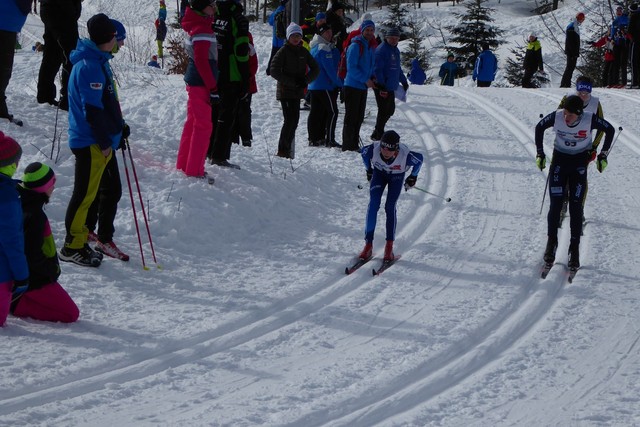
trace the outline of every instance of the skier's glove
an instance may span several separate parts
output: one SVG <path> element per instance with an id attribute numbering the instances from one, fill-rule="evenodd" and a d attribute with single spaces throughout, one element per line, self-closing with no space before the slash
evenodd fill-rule
<path id="1" fill-rule="evenodd" d="M 596 166 L 598 171 L 601 173 L 605 170 L 608 164 L 607 158 L 607 154 L 601 153 L 597 156 Z"/>
<path id="2" fill-rule="evenodd" d="M 128 138 L 130 135 L 130 128 L 128 124 L 124 123 L 123 125 L 122 134 L 122 138 Z"/>
<path id="3" fill-rule="evenodd" d="M 212 90 L 210 93 L 210 103 L 212 106 L 216 106 L 219 105 L 220 101 L 220 97 L 217 90 Z"/>
<path id="4" fill-rule="evenodd" d="M 28 290 L 29 282 L 28 278 L 23 280 L 15 280 L 13 285 L 12 294 L 12 299 L 14 300 L 19 297 L 23 294 Z"/>
<path id="5" fill-rule="evenodd" d="M 411 175 L 407 177 L 405 181 L 405 191 L 414 186 L 415 186 L 417 179 L 417 178 L 418 177 Z"/>
<path id="6" fill-rule="evenodd" d="M 589 158 L 588 162 L 592 162 L 596 160 L 596 157 L 597 153 L 595 149 L 594 150 L 590 150 L 588 154 L 589 154 Z"/>
<path id="7" fill-rule="evenodd" d="M 369 168 L 366 173 L 368 183 L 369 182 L 370 182 L 372 178 L 373 173 L 373 169 L 371 168 Z"/>
<path id="8" fill-rule="evenodd" d="M 120 143 L 119 144 L 118 149 L 123 150 L 123 151 L 127 149 L 127 143 L 126 145 L 127 139 L 125 137 L 121 137 Z"/>
<path id="9" fill-rule="evenodd" d="M 546 157 L 544 153 L 538 153 L 538 155 L 536 157 L 536 165 L 541 171 L 545 169 L 546 165 Z"/>

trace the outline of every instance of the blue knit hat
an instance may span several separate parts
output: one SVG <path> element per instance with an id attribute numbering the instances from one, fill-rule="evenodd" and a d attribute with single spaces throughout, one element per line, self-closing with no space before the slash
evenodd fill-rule
<path id="1" fill-rule="evenodd" d="M 322 19 L 326 19 L 327 18 L 325 13 L 323 12 L 318 12 L 315 17 L 315 21 L 318 21 Z"/>
<path id="2" fill-rule="evenodd" d="M 365 28 L 370 27 L 371 27 L 374 29 L 375 29 L 375 25 L 373 21 L 371 20 L 365 20 L 361 23 L 360 27 L 360 31 L 363 32 Z"/>

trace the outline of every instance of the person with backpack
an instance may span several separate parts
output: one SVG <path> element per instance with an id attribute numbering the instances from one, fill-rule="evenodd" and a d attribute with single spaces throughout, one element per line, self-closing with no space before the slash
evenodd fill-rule
<path id="1" fill-rule="evenodd" d="M 272 32 L 272 47 L 265 74 L 270 75 L 270 67 L 274 56 L 277 52 L 284 44 L 286 40 L 286 5 L 289 0 L 281 0 L 279 6 L 268 16 L 268 23 L 273 27 Z"/>
<path id="2" fill-rule="evenodd" d="M 375 141 L 379 141 L 384 131 L 385 125 L 395 112 L 395 92 L 401 84 L 406 93 L 409 85 L 401 67 L 400 58 L 400 52 L 397 46 L 400 38 L 400 31 L 396 28 L 392 28 L 387 31 L 383 42 L 376 48 L 375 55 L 375 64 L 374 73 L 376 77 L 376 84 L 374 88 L 375 97 L 378 110 L 377 113 L 375 127 L 371 135 L 371 139 Z"/>
<path id="3" fill-rule="evenodd" d="M 572 76 L 575 69 L 580 52 L 580 25 L 585 21 L 585 15 L 583 12 L 579 12 L 566 28 L 565 51 L 567 59 L 566 66 L 561 80 L 560 87 L 563 88 L 567 88 L 571 87 Z"/>
<path id="4" fill-rule="evenodd" d="M 158 16 L 155 22 L 156 32 L 156 39 L 158 51 L 158 57 L 162 59 L 163 57 L 163 44 L 167 34 L 167 27 L 166 22 L 167 12 L 166 7 L 165 0 L 160 0 L 159 5 L 159 9 Z"/>
<path id="5" fill-rule="evenodd" d="M 528 38 L 528 42 L 523 62 L 523 66 L 524 72 L 522 82 L 522 88 L 536 88 L 537 86 L 533 84 L 532 79 L 537 70 L 541 73 L 544 71 L 541 44 L 537 37 L 536 33 L 532 32 Z"/>
<path id="6" fill-rule="evenodd" d="M 216 35 L 218 50 L 217 62 L 219 71 L 218 82 L 220 101 L 212 110 L 212 119 L 215 124 L 210 140 L 209 150 L 207 155 L 213 165 L 237 169 L 241 167 L 229 162 L 232 142 L 232 130 L 238 103 L 245 100 L 250 94 L 250 75 L 249 62 L 250 54 L 249 21 L 243 14 L 244 10 L 239 0 L 217 0 L 216 18 L 213 25 L 213 29 Z"/>
<path id="7" fill-rule="evenodd" d="M 370 20 L 365 20 L 360 24 L 361 35 L 354 37 L 347 50 L 346 57 L 347 71 L 343 89 L 344 94 L 345 110 L 342 138 L 342 151 L 359 151 L 360 135 L 360 129 L 364 119 L 366 107 L 367 90 L 375 86 L 375 50 L 370 46 L 370 41 L 374 39 L 375 23 Z"/>
<path id="8" fill-rule="evenodd" d="M 476 60 L 472 76 L 472 80 L 477 82 L 477 87 L 490 87 L 495 77 L 498 68 L 496 56 L 491 52 L 489 44 L 485 42 L 482 45 L 482 51 Z"/>
<path id="9" fill-rule="evenodd" d="M 277 82 L 276 99 L 280 101 L 284 118 L 279 139 L 277 157 L 295 159 L 295 132 L 299 123 L 300 109 L 300 101 L 304 96 L 304 91 L 308 83 L 316 79 L 319 73 L 319 68 L 315 60 L 310 53 L 302 44 L 303 33 L 301 27 L 294 23 L 290 23 L 286 30 L 287 42 L 274 56 L 271 66 L 271 75 Z"/>
<path id="10" fill-rule="evenodd" d="M 385 188 L 387 187 L 387 196 L 385 204 L 386 224 L 386 242 L 384 252 L 384 261 L 394 260 L 393 247 L 397 222 L 396 211 L 396 205 L 404 184 L 406 190 L 415 185 L 423 162 L 423 155 L 410 150 L 408 146 L 400 142 L 400 137 L 393 129 L 384 133 L 379 141 L 364 147 L 361 154 L 369 184 L 370 197 L 366 215 L 365 230 L 365 245 L 358 258 L 366 260 L 372 257 L 373 244 L 377 215 Z M 410 174 L 405 180 L 405 173 L 411 168 Z"/>
<path id="11" fill-rule="evenodd" d="M 308 118 L 307 125 L 310 146 L 342 147 L 335 140 L 335 130 L 338 117 L 338 107 L 337 103 L 338 93 L 343 84 L 337 73 L 340 55 L 339 51 L 332 42 L 332 28 L 326 23 L 319 28 L 318 33 L 311 42 L 311 54 L 319 66 L 319 75 L 308 87 L 311 98 L 311 107 Z"/>
<path id="12" fill-rule="evenodd" d="M 181 26 L 188 36 L 185 43 L 188 60 L 187 68 L 184 75 L 184 79 L 188 95 L 186 120 L 184 124 L 177 155 L 176 168 L 191 177 L 206 178 L 205 165 L 210 138 L 213 129 L 212 114 L 212 106 L 220 101 L 218 81 L 217 79 L 218 71 L 216 58 L 218 54 L 217 40 L 212 27 L 215 17 L 215 4 L 213 0 L 192 0 L 181 22 Z"/>
<path id="13" fill-rule="evenodd" d="M 458 71 L 458 65 L 454 62 L 455 57 L 452 52 L 447 55 L 447 60 L 441 66 L 439 72 L 439 76 L 441 79 L 441 85 L 454 86 Z"/>
<path id="14" fill-rule="evenodd" d="M 595 129 L 606 133 L 603 146 L 596 160 L 597 169 L 601 174 L 608 165 L 608 157 L 615 131 L 614 127 L 607 121 L 590 112 L 584 110 L 582 99 L 575 94 L 566 98 L 563 109 L 552 112 L 538 122 L 535 129 L 535 142 L 537 151 L 536 164 L 541 171 L 547 167 L 543 144 L 545 130 L 551 128 L 555 131 L 554 149 L 550 167 L 549 182 L 549 194 L 550 204 L 547 219 L 547 242 L 543 258 L 545 265 L 550 266 L 554 263 L 558 241 L 557 235 L 565 187 L 569 185 L 570 202 L 569 200 L 571 237 L 570 238 L 568 268 L 575 271 L 580 267 L 579 254 L 579 247 L 582 230 L 583 205 L 587 184 L 587 169 L 591 157 L 592 143 L 591 131 Z"/>

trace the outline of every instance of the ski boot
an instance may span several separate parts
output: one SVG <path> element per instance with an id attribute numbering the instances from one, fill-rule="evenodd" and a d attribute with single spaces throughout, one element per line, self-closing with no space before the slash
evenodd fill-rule
<path id="1" fill-rule="evenodd" d="M 575 270 L 579 269 L 580 265 L 579 256 L 579 241 L 571 241 L 568 252 L 569 255 L 568 266 L 570 270 Z"/>
<path id="2" fill-rule="evenodd" d="M 361 252 L 359 256 L 359 258 L 364 260 L 372 257 L 372 251 L 373 247 L 372 242 L 367 241 L 364 248 Z"/>
<path id="3" fill-rule="evenodd" d="M 543 258 L 543 261 L 547 264 L 552 264 L 555 260 L 555 256 L 558 244 L 557 238 L 549 237 L 547 243 Z"/>
<path id="4" fill-rule="evenodd" d="M 395 257 L 393 251 L 393 241 L 391 240 L 387 240 L 385 245 L 383 261 L 390 261 L 395 259 Z"/>

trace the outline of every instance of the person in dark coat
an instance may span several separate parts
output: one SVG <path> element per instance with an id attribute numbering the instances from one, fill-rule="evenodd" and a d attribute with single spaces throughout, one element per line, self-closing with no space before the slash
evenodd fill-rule
<path id="1" fill-rule="evenodd" d="M 345 5 L 338 1 L 334 1 L 326 14 L 326 23 L 330 25 L 336 46 L 340 52 L 342 52 L 344 43 L 348 36 L 346 22 L 345 24 L 344 15 Z"/>
<path id="2" fill-rule="evenodd" d="M 638 4 L 634 3 L 629 7 L 630 13 L 628 31 L 628 35 L 631 40 L 630 51 L 631 70 L 632 78 L 632 88 L 636 89 L 640 88 L 640 8 Z"/>
<path id="3" fill-rule="evenodd" d="M 541 45 L 535 33 L 531 33 L 528 39 L 528 43 L 523 62 L 524 73 L 522 83 L 522 88 L 537 88 L 532 82 L 532 78 L 536 71 L 544 72 L 543 63 Z"/>
<path id="4" fill-rule="evenodd" d="M 277 52 L 272 61 L 270 71 L 270 76 L 277 80 L 277 88 L 276 97 L 281 103 L 284 119 L 283 125 L 280 134 L 277 156 L 291 159 L 295 158 L 295 133 L 299 121 L 300 101 L 304 96 L 304 90 L 308 83 L 316 79 L 319 73 L 319 68 L 317 63 L 308 51 L 302 45 L 303 32 L 299 25 L 292 23 L 287 27 L 286 33 L 287 41 L 283 47 Z"/>
<path id="5" fill-rule="evenodd" d="M 30 9 L 30 0 L 3 0 L 0 4 L 0 36 L 0 118 L 13 120 L 13 116 L 9 114 L 7 105 L 5 92 L 11 78 L 14 59 L 15 47 L 17 39 L 17 35 L 21 30 L 25 22 Z"/>
<path id="6" fill-rule="evenodd" d="M 62 109 L 68 111 L 67 87 L 72 65 L 70 58 L 71 51 L 76 48 L 79 37 L 77 22 L 81 14 L 81 0 L 41 0 L 40 16 L 44 26 L 44 48 L 42 61 L 38 76 L 37 91 L 37 102 L 54 105 L 58 105 Z M 55 78 L 62 65 L 62 71 L 60 81 L 60 98 L 56 102 L 56 91 Z"/>
<path id="7" fill-rule="evenodd" d="M 616 7 L 616 16 L 611 25 L 609 36 L 613 46 L 613 56 L 614 58 L 609 76 L 608 85 L 627 85 L 627 73 L 629 50 L 628 48 L 629 40 L 627 36 L 629 20 L 629 16 L 625 14 L 622 6 Z"/>
<path id="8" fill-rule="evenodd" d="M 441 79 L 441 85 L 454 86 L 455 80 L 457 73 L 458 69 L 458 65 L 454 62 L 455 56 L 450 52 L 447 57 L 447 61 L 442 64 L 439 71 L 439 76 Z"/>
<path id="9" fill-rule="evenodd" d="M 575 69 L 580 52 L 580 26 L 585 18 L 585 14 L 580 11 L 566 28 L 565 51 L 567 59 L 566 66 L 561 80 L 560 87 L 563 88 L 568 88 L 572 86 L 571 82 L 573 73 Z"/>

